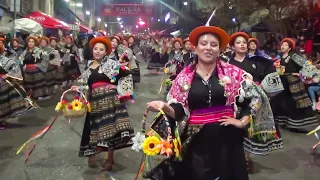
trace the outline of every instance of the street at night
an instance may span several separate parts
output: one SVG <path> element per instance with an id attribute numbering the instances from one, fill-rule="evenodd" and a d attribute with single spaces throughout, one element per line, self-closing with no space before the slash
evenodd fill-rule
<path id="1" fill-rule="evenodd" d="M 73 120 L 69 123 L 64 117 L 59 117 L 57 121 L 52 128 L 42 139 L 38 140 L 36 148 L 30 157 L 30 160 L 25 164 L 26 155 L 22 152 L 19 156 L 15 154 L 18 148 L 34 133 L 52 121 L 56 114 L 54 110 L 57 101 L 59 97 L 57 96 L 49 101 L 41 104 L 42 109 L 38 109 L 31 113 L 22 117 L 14 119 L 9 124 L 12 128 L 0 132 L 2 138 L 0 148 L 1 153 L 0 170 L 0 179 L 7 180 L 52 180 L 56 179 L 63 180 L 133 180 L 137 173 L 141 161 L 142 153 L 137 153 L 129 148 L 116 152 L 116 164 L 114 169 L 110 172 L 104 172 L 97 169 L 89 169 L 87 163 L 87 158 L 80 158 L 77 156 L 82 132 L 84 119 L 77 119 Z M 249 176 L 251 180 L 277 180 L 281 179 L 300 180 L 318 180 L 320 177 L 320 156 L 317 160 L 312 153 L 312 147 L 316 142 L 315 136 L 307 136 L 303 134 L 292 133 L 286 130 L 281 130 L 285 148 L 277 151 L 267 156 L 253 156 L 255 169 L 254 175 Z M 150 76 L 146 70 L 146 63 L 142 63 L 141 68 L 141 73 L 142 79 L 137 89 L 137 101 L 133 104 L 129 104 L 129 114 L 134 124 L 135 130 L 137 132 L 141 131 L 141 122 L 143 114 L 146 108 L 145 104 L 149 101 L 158 99 L 157 92 L 162 75 L 156 76 Z M 100 162 L 107 155 L 102 152 L 99 156 Z M 149 117 L 149 124 L 152 118 L 153 117 Z"/>
<path id="2" fill-rule="evenodd" d="M 0 180 L 228 180 L 320 180 L 320 0 L 21 0 L 0 0 Z"/>

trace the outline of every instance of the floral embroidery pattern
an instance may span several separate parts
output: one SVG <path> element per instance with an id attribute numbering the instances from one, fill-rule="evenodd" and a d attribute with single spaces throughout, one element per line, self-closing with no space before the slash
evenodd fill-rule
<path id="1" fill-rule="evenodd" d="M 245 74 L 245 72 L 239 68 L 236 67 L 232 65 L 219 61 L 217 64 L 218 76 L 220 80 L 221 84 L 219 83 L 220 85 L 224 86 L 225 90 L 225 96 L 227 97 L 227 101 L 226 105 L 232 105 L 235 101 L 236 96 L 238 96 L 238 91 L 241 87 L 241 83 Z M 189 66 L 183 70 L 177 77 L 175 81 L 174 80 L 173 85 L 169 93 L 171 97 L 175 98 L 178 102 L 182 103 L 184 106 L 188 107 L 187 97 L 189 92 L 194 75 L 195 71 L 191 66 Z M 232 78 L 232 82 L 231 84 L 231 80 Z"/>

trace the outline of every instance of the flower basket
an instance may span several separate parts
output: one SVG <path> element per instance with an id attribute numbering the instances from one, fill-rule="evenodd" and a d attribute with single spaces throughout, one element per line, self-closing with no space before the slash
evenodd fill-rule
<path id="1" fill-rule="evenodd" d="M 172 74 L 176 72 L 177 65 L 176 64 L 172 62 L 167 62 L 169 63 L 166 63 L 164 67 L 166 67 L 164 69 L 164 73 L 167 74 Z"/>
<path id="2" fill-rule="evenodd" d="M 146 133 L 146 120 L 148 111 L 145 112 L 143 117 L 142 124 L 142 133 L 137 133 L 137 136 L 133 139 L 134 143 L 132 149 L 138 151 L 142 150 L 147 156 L 155 156 L 159 155 L 169 157 L 174 157 L 179 158 L 181 149 L 181 144 L 180 139 L 177 133 L 173 135 L 171 130 L 171 126 L 169 122 L 168 118 L 162 110 L 156 115 L 150 126 L 150 130 Z"/>
<path id="3" fill-rule="evenodd" d="M 175 173 L 174 166 L 179 163 L 182 159 L 180 155 L 182 147 L 181 142 L 177 128 L 174 134 L 172 134 L 171 127 L 172 127 L 166 115 L 161 109 L 152 122 L 150 126 L 150 130 L 146 131 L 146 120 L 148 111 L 145 112 L 143 117 L 142 124 L 142 133 L 138 132 L 136 136 L 133 139 L 134 145 L 133 143 L 132 149 L 138 152 L 143 151 L 144 153 L 144 157 L 142 161 L 136 178 L 142 174 L 144 178 L 155 179 L 162 179 L 159 177 L 168 177 Z M 160 159 L 161 163 L 157 165 L 150 165 L 153 164 L 151 160 L 152 159 L 159 162 Z M 142 172 L 145 170 L 145 173 Z"/>
<path id="4" fill-rule="evenodd" d="M 92 110 L 91 109 L 90 105 L 85 96 L 78 88 L 78 87 L 73 86 L 75 87 L 73 87 L 69 89 L 64 92 L 63 93 L 60 99 L 60 103 L 59 101 L 57 105 L 55 110 L 58 112 L 62 112 L 64 117 L 68 119 L 79 118 L 83 117 L 86 113 L 87 111 L 89 112 Z M 76 96 L 74 100 L 70 101 L 68 101 L 64 99 L 66 94 L 71 92 L 75 92 L 79 95 L 77 96 Z"/>

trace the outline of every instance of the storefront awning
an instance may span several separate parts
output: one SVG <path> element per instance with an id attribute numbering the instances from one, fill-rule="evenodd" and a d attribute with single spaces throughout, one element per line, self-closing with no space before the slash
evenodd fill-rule
<path id="1" fill-rule="evenodd" d="M 39 11 L 36 11 L 26 16 L 26 18 L 32 19 L 40 24 L 45 28 L 54 29 L 59 29 L 70 30 L 72 29 L 69 25 L 64 22 L 52 17 L 51 16 L 46 14 Z"/>
<path id="2" fill-rule="evenodd" d="M 85 33 L 92 34 L 93 32 L 93 30 L 86 26 L 81 24 L 79 24 L 80 32 L 81 33 Z"/>

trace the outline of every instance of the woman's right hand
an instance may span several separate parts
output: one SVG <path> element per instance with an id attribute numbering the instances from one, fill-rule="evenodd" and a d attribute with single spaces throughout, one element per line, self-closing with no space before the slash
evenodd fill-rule
<path id="1" fill-rule="evenodd" d="M 166 103 L 162 101 L 153 101 L 149 102 L 145 105 L 147 105 L 147 109 L 153 112 L 159 112 L 159 110 L 163 110 L 166 106 Z"/>

